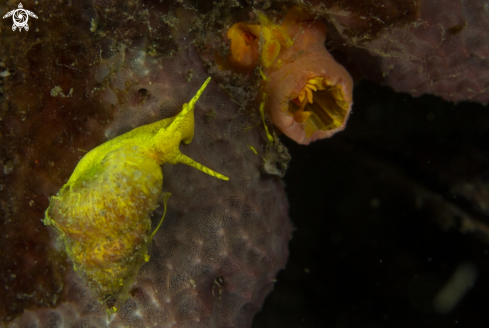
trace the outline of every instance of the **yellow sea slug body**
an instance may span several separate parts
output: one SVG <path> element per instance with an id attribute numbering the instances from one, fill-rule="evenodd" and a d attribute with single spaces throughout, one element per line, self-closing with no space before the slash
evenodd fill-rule
<path id="1" fill-rule="evenodd" d="M 127 298 L 127 292 L 142 264 L 149 259 L 147 252 L 151 242 L 151 224 L 150 215 L 154 209 L 158 207 L 158 200 L 161 196 L 163 177 L 160 165 L 164 163 L 184 163 L 220 179 L 228 180 L 228 178 L 194 161 L 179 151 L 180 142 L 190 143 L 194 134 L 194 105 L 209 82 L 210 77 L 188 104 L 184 104 L 182 111 L 176 116 L 134 129 L 95 148 L 85 155 L 78 164 L 69 180 L 51 200 L 45 215 L 44 224 L 53 226 L 64 243 L 68 257 L 73 261 L 75 269 L 88 284 L 100 301 L 110 303 Z"/>

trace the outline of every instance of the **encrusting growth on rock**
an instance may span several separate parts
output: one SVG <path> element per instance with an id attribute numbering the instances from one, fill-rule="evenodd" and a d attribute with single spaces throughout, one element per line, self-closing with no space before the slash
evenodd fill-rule
<path id="1" fill-rule="evenodd" d="M 209 77 L 188 105 L 184 104 L 181 112 L 176 116 L 136 128 L 97 147 L 85 155 L 78 164 L 67 183 L 62 187 L 57 196 L 51 197 L 51 203 L 46 212 L 44 223 L 55 227 L 61 240 L 65 243 L 67 254 L 74 263 L 74 268 L 88 283 L 99 299 L 111 305 L 128 297 L 127 292 L 142 264 L 149 259 L 148 251 L 154 233 L 150 235 L 151 224 L 150 213 L 158 207 L 157 203 L 161 192 L 163 177 L 160 165 L 167 163 L 175 164 L 184 163 L 219 179 L 228 180 L 230 179 L 196 162 L 179 151 L 181 141 L 189 145 L 194 135 L 194 106 L 209 82 Z M 165 207 L 168 194 L 164 197 Z"/>

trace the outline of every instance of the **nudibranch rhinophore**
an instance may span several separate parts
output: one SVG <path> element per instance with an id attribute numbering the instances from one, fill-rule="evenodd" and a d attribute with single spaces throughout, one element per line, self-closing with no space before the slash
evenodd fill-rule
<path id="1" fill-rule="evenodd" d="M 280 26 L 272 24 L 263 14 L 259 13 L 260 25 L 250 25 L 239 23 L 232 26 L 233 31 L 231 41 L 231 57 L 238 65 L 243 65 L 242 58 L 253 58 L 253 54 L 249 53 L 252 49 L 247 43 L 239 42 L 240 38 L 251 33 L 257 33 L 254 37 L 258 39 L 262 50 L 260 57 L 267 79 L 268 89 L 266 103 L 266 110 L 273 123 L 277 127 L 286 135 L 298 143 L 306 144 L 319 139 L 330 137 L 334 134 L 344 129 L 352 106 L 352 98 L 353 82 L 351 76 L 344 67 L 337 63 L 325 47 L 326 33 L 326 27 L 321 21 L 316 21 L 299 7 L 294 7 L 289 10 L 284 21 Z M 248 36 L 248 40 L 254 39 Z"/>
<path id="2" fill-rule="evenodd" d="M 162 197 L 165 204 L 168 194 L 162 195 L 163 174 L 160 165 L 167 163 L 175 164 L 184 163 L 219 179 L 229 180 L 229 178 L 214 171 L 193 160 L 180 152 L 179 148 L 180 142 L 190 143 L 194 135 L 194 105 L 209 82 L 209 77 L 197 93 L 178 115 L 136 128 L 129 132 L 104 143 L 87 153 L 80 161 L 68 181 L 60 190 L 56 196 L 51 197 L 49 206 L 45 214 L 44 224 L 54 226 L 60 240 L 64 243 L 68 257 L 73 261 L 75 269 L 88 284 L 99 300 L 110 305 L 127 298 L 129 289 L 139 269 L 144 262 L 149 260 L 148 249 L 152 241 L 150 213 L 158 206 L 158 199 Z"/>

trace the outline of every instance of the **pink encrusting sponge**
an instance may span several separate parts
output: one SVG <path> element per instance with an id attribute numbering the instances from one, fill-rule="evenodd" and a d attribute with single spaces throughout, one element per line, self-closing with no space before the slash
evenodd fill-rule
<path id="1" fill-rule="evenodd" d="M 306 144 L 319 139 L 331 137 L 335 133 L 344 129 L 351 110 L 353 82 L 351 77 L 344 67 L 337 63 L 325 48 L 326 28 L 321 22 L 312 22 L 300 17 L 304 15 L 292 9 L 287 16 L 282 26 L 293 41 L 293 45 L 287 48 L 283 47 L 272 65 L 264 71 L 269 81 L 269 97 L 267 101 L 267 108 L 273 122 L 282 132 L 295 141 L 301 144 Z"/>

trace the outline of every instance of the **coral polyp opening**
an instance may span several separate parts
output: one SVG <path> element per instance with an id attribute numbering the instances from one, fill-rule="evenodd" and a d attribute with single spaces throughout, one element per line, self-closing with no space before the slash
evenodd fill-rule
<path id="1" fill-rule="evenodd" d="M 341 87 L 335 85 L 329 86 L 319 85 L 315 91 L 308 83 L 304 88 L 305 92 L 298 97 L 289 102 L 289 112 L 293 114 L 294 120 L 298 123 L 305 123 L 305 130 L 306 138 L 309 138 L 314 132 L 319 130 L 326 131 L 331 131 L 340 128 L 345 122 L 348 116 L 349 106 Z"/>
<path id="2" fill-rule="evenodd" d="M 267 87 L 266 111 L 275 126 L 287 136 L 300 144 L 308 144 L 316 140 L 327 138 L 344 129 L 347 120 L 352 106 L 352 96 L 353 82 L 351 77 L 344 67 L 337 63 L 324 46 L 327 30 L 325 25 L 321 22 L 316 20 L 305 12 L 296 8 L 292 8 L 278 30 L 277 36 L 286 35 L 294 42 L 289 46 L 286 41 L 269 67 L 265 63 L 262 54 L 263 70 Z"/>
<path id="3" fill-rule="evenodd" d="M 250 32 L 244 31 L 242 35 L 242 37 L 244 41 L 246 46 L 248 46 L 258 38 Z"/>

